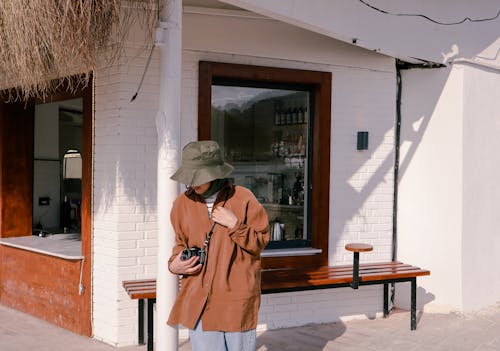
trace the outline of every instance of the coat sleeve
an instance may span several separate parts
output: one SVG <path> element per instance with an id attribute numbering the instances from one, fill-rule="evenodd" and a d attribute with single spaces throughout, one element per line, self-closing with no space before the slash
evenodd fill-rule
<path id="1" fill-rule="evenodd" d="M 168 267 L 170 271 L 170 264 L 174 259 L 183 249 L 187 247 L 187 239 L 182 230 L 181 229 L 179 211 L 178 206 L 175 202 L 171 211 L 170 216 L 171 222 L 175 235 L 175 244 L 172 250 L 172 254 L 168 261 Z"/>
<path id="2" fill-rule="evenodd" d="M 241 248 L 251 254 L 258 256 L 268 243 L 270 239 L 268 215 L 262 205 L 258 202 L 256 198 L 251 196 L 245 205 L 245 219 L 239 219 L 235 227 L 230 230 L 229 233 L 230 238 Z"/>

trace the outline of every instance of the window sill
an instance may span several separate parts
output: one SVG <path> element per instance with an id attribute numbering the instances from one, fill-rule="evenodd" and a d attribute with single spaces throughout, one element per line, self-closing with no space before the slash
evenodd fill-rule
<path id="1" fill-rule="evenodd" d="M 29 236 L 6 238 L 0 238 L 0 245 L 8 246 L 20 249 L 57 257 L 70 260 L 80 260 L 84 258 L 82 254 L 82 246 L 80 236 L 79 234 L 57 234 L 53 235 L 50 235 L 44 238 L 36 236 Z"/>
<path id="2" fill-rule="evenodd" d="M 310 256 L 322 253 L 322 249 L 312 248 L 294 248 L 292 249 L 273 249 L 265 250 L 261 253 L 261 257 L 278 257 L 299 256 Z"/>

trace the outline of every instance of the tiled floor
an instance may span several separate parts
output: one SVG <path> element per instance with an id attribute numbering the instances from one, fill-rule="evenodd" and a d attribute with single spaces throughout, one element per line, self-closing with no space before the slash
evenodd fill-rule
<path id="1" fill-rule="evenodd" d="M 374 350 L 417 351 L 452 350 L 483 351 L 500 350 L 500 304 L 473 314 L 419 314 L 417 331 L 409 331 L 409 312 L 393 312 L 388 319 L 362 320 L 282 329 L 259 333 L 257 340 L 258 351 L 344 351 L 370 351 Z M 18 351 L 22 350 L 55 351 L 146 351 L 146 346 L 132 346 L 121 348 L 115 348 L 92 339 L 77 335 L 25 314 L 0 305 L 0 351 Z M 192 351 L 188 340 L 180 340 L 179 351 Z"/>

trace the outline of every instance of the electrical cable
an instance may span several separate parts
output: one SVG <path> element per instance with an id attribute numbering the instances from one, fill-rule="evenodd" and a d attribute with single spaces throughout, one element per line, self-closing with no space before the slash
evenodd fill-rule
<path id="1" fill-rule="evenodd" d="M 83 284 L 83 270 L 85 261 L 85 257 L 84 256 L 81 260 L 80 275 L 78 289 L 78 293 L 79 295 L 83 295 L 85 288 Z"/>
<path id="2" fill-rule="evenodd" d="M 130 101 L 131 102 L 133 102 L 136 98 L 141 88 L 146 74 L 150 63 L 155 46 L 156 45 L 152 45 L 146 65 L 144 70 L 139 84 L 135 94 L 133 96 Z"/>
<path id="3" fill-rule="evenodd" d="M 371 8 L 379 12 L 390 15 L 398 16 L 421 17 L 427 20 L 436 24 L 443 25 L 456 25 L 461 24 L 467 21 L 474 22 L 484 22 L 494 20 L 500 17 L 500 9 L 497 13 L 496 16 L 489 18 L 476 19 L 472 19 L 469 17 L 465 17 L 463 20 L 455 22 L 450 22 L 446 23 L 435 20 L 427 16 L 422 14 L 400 13 L 392 13 L 381 9 L 374 6 L 370 4 L 364 0 L 357 0 L 366 6 Z"/>
<path id="4" fill-rule="evenodd" d="M 139 84 L 135 94 L 131 98 L 130 102 L 132 102 L 136 99 L 141 88 L 147 71 L 150 63 L 151 59 L 155 46 L 154 44 L 153 44 L 150 51 L 145 68 L 143 73 Z M 156 8 L 157 14 L 157 18 L 158 24 L 160 21 L 160 0 L 157 0 L 157 10 Z"/>

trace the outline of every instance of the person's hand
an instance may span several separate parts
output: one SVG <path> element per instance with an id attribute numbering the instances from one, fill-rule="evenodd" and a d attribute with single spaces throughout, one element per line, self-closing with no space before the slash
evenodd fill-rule
<path id="1" fill-rule="evenodd" d="M 182 252 L 180 252 L 169 265 L 169 269 L 172 273 L 176 274 L 189 275 L 193 275 L 197 274 L 201 271 L 202 265 L 198 263 L 199 258 L 196 256 L 194 256 L 185 261 L 181 260 L 181 256 Z"/>
<path id="2" fill-rule="evenodd" d="M 212 219 L 217 223 L 221 225 L 225 226 L 230 229 L 234 227 L 237 224 L 238 220 L 235 214 L 230 210 L 226 208 L 222 207 L 216 207 L 212 212 Z"/>

